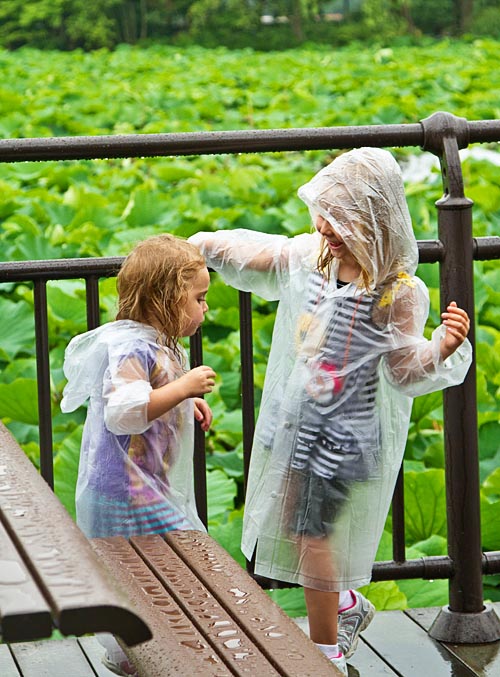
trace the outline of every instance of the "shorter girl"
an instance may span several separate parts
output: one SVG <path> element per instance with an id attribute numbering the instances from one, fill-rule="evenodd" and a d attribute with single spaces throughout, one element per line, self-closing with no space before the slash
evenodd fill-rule
<path id="1" fill-rule="evenodd" d="M 176 529 L 205 529 L 196 512 L 192 465 L 195 417 L 207 431 L 212 419 L 211 410 L 201 396 L 212 391 L 216 372 L 206 365 L 189 370 L 186 352 L 179 342 L 179 338 L 193 335 L 201 324 L 208 309 L 205 299 L 209 284 L 209 274 L 203 257 L 195 246 L 165 233 L 139 243 L 125 260 L 119 272 L 117 282 L 119 305 L 117 320 L 73 338 L 66 351 L 64 371 L 67 381 L 60 409 L 69 413 L 90 399 L 83 433 L 76 496 L 77 523 L 87 537 L 125 536 L 163 533 Z M 122 674 L 128 674 L 125 656 L 120 652 L 116 661 L 122 663 Z"/>

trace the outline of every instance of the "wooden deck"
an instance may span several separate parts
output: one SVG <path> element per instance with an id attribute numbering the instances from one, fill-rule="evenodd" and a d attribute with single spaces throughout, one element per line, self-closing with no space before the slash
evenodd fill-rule
<path id="1" fill-rule="evenodd" d="M 456 645 L 440 643 L 429 637 L 427 632 L 439 611 L 437 608 L 407 610 L 406 612 L 396 611 L 378 612 L 369 627 L 362 635 L 357 650 L 348 663 L 350 677 L 500 677 L 500 641 L 491 644 L 475 645 Z M 300 619 L 299 624 L 307 633 L 307 623 Z M 500 616 L 500 602 L 493 605 Z"/>
<path id="2" fill-rule="evenodd" d="M 468 645 L 446 645 L 435 641 L 428 636 L 427 632 L 439 609 L 416 609 L 404 612 L 396 611 L 379 612 L 362 637 L 356 652 L 349 662 L 349 677 L 500 677 L 500 642 L 476 646 Z M 0 676 L 6 677 L 112 677 L 112 673 L 103 666 L 100 660 L 103 651 L 94 636 L 82 638 L 0 645 Z M 307 631 L 306 623 L 299 619 L 299 624 Z M 500 603 L 496 603 L 496 610 L 500 615 Z M 190 677 L 186 674 L 178 677 Z"/>

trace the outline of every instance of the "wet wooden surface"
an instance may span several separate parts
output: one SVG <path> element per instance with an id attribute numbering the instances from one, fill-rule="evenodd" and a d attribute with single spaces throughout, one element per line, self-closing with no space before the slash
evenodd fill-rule
<path id="1" fill-rule="evenodd" d="M 500 641 L 494 643 L 478 645 L 461 645 L 441 643 L 434 640 L 428 635 L 428 631 L 439 611 L 438 607 L 403 611 L 388 611 L 378 612 L 370 625 L 362 635 L 356 652 L 348 661 L 349 677 L 500 677 Z M 298 620 L 301 627 L 307 633 L 307 623 L 303 620 Z M 495 603 L 494 607 L 500 617 L 500 603 Z"/>
<path id="2" fill-rule="evenodd" d="M 357 650 L 349 662 L 349 677 L 467 677 L 500 677 L 500 642 L 476 646 L 444 644 L 432 640 L 426 633 L 439 609 L 416 609 L 405 612 L 395 611 L 378 612 L 369 628 L 363 634 Z M 94 637 L 0 645 L 0 677 L 112 677 L 112 673 L 101 664 L 102 648 Z M 334 675 L 335 671 L 327 669 L 316 674 Z M 181 672 L 178 677 L 188 677 L 189 672 Z M 500 604 L 495 604 L 496 611 L 500 615 Z M 261 672 L 258 677 L 267 677 L 266 672 Z M 295 677 L 302 677 L 299 669 Z"/>
<path id="3" fill-rule="evenodd" d="M 193 677 L 197 675 L 205 677 L 252 677 L 261 675 L 267 677 L 314 677 L 326 673 L 335 674 L 326 658 L 306 636 L 293 620 L 288 617 L 226 551 L 206 533 L 190 530 L 169 533 L 163 538 L 158 535 L 132 537 L 129 541 L 120 537 L 90 540 L 100 559 L 128 594 L 134 607 L 153 632 L 153 639 L 133 647 L 124 647 L 129 659 L 140 668 L 141 677 Z"/>

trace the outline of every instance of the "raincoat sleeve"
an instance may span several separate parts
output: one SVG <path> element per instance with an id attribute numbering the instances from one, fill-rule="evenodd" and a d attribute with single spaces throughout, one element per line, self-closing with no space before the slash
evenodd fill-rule
<path id="1" fill-rule="evenodd" d="M 148 421 L 147 410 L 152 389 L 149 376 L 148 353 L 135 350 L 128 351 L 122 346 L 109 346 L 109 366 L 104 376 L 103 394 L 104 406 L 104 421 L 107 428 L 112 434 L 123 435 L 141 434 L 150 428 L 154 421 Z"/>
<path id="2" fill-rule="evenodd" d="M 443 361 L 440 351 L 440 344 L 447 328 L 442 324 L 433 331 L 430 339 L 426 339 L 423 334 L 429 308 L 429 300 L 427 288 L 419 278 L 414 277 L 409 285 L 398 290 L 390 307 L 389 325 L 391 329 L 392 345 L 393 349 L 385 355 L 382 361 L 382 367 L 388 382 L 404 394 L 413 397 L 422 395 L 462 383 L 470 366 L 472 359 L 472 347 L 468 339 L 450 356 Z"/>
<path id="3" fill-rule="evenodd" d="M 267 300 L 278 300 L 281 296 L 281 289 L 288 280 L 289 272 L 289 252 L 291 239 L 281 235 L 271 235 L 243 229 L 236 229 L 231 231 L 201 232 L 190 237 L 189 241 L 200 249 L 207 262 L 207 266 L 220 273 L 225 282 L 239 290 L 253 292 Z"/>

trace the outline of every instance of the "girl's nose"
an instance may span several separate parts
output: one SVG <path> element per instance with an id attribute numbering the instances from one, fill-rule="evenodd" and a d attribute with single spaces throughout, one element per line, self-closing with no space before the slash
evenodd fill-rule
<path id="1" fill-rule="evenodd" d="M 316 222 L 316 228 L 320 234 L 325 235 L 326 233 L 330 233 L 332 232 L 332 228 L 328 221 L 321 216 L 318 216 Z"/>

